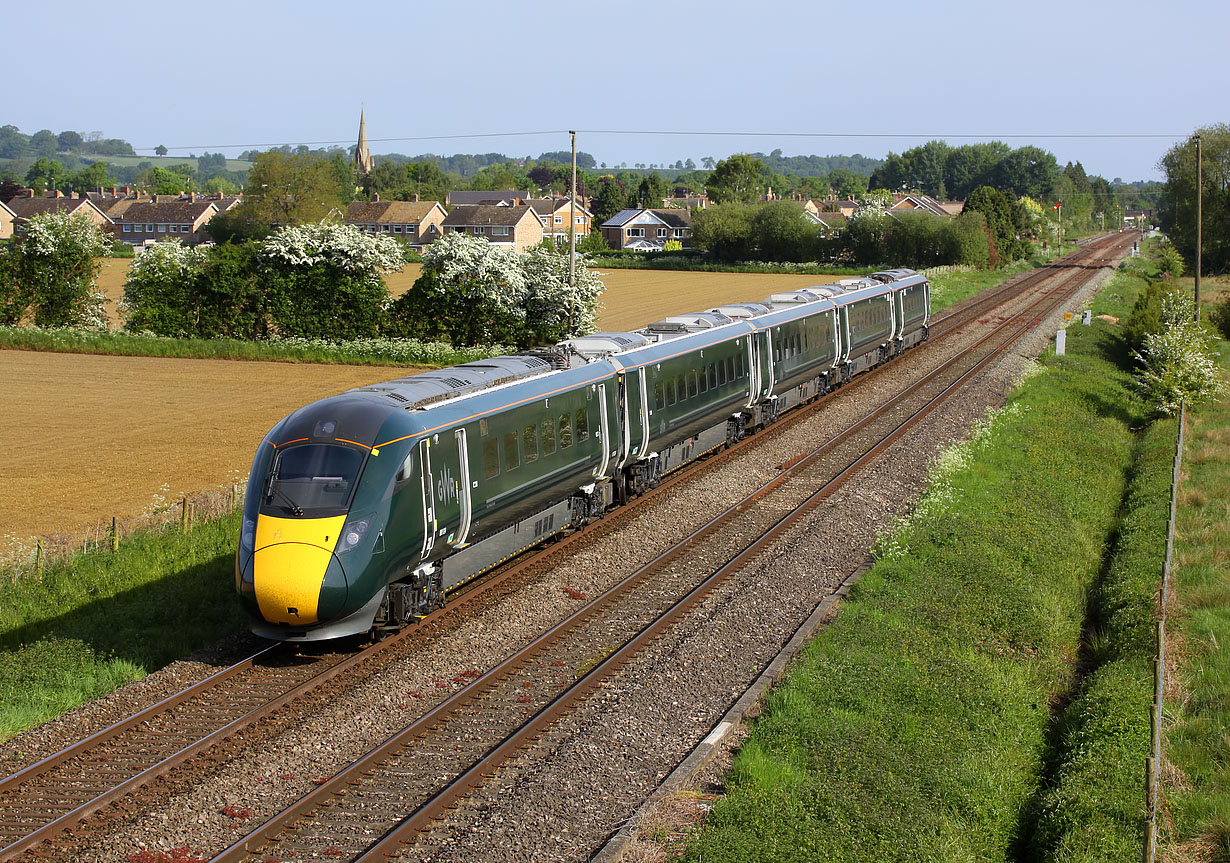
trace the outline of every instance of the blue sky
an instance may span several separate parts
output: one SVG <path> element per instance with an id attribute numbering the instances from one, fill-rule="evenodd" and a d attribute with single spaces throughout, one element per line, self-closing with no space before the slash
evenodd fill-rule
<path id="1" fill-rule="evenodd" d="M 362 103 L 371 139 L 413 139 L 372 142 L 372 152 L 500 152 L 516 157 L 569 148 L 567 129 L 579 129 L 578 147 L 603 163 L 658 163 L 780 148 L 787 154 L 886 154 L 942 136 L 952 144 L 999 138 L 1016 147 L 1032 143 L 1110 179 L 1156 179 L 1158 157 L 1198 126 L 1222 121 L 1230 70 L 1219 48 L 1230 26 L 1230 6 L 1222 0 L 1178 0 L 1167 5 L 1127 2 L 804 2 L 631 4 L 582 2 L 323 3 L 316 0 L 127 5 L 72 2 L 19 4 L 0 13 L 7 32 L 1 120 L 30 134 L 40 129 L 98 131 L 147 149 L 163 143 L 177 154 L 306 142 L 353 142 Z"/>

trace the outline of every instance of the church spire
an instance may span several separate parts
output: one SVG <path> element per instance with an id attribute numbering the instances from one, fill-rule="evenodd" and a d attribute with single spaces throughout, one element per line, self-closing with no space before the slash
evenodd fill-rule
<path id="1" fill-rule="evenodd" d="M 357 145 L 355 151 L 354 162 L 357 173 L 365 176 L 371 172 L 373 165 L 371 155 L 368 147 L 365 128 L 365 122 L 363 108 L 361 114 Z"/>

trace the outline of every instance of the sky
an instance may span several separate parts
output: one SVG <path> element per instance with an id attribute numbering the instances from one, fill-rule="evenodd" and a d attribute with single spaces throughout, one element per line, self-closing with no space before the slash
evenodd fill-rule
<path id="1" fill-rule="evenodd" d="M 74 130 L 125 139 L 144 154 L 163 143 L 175 156 L 293 144 L 353 144 L 362 107 L 372 153 L 501 153 L 517 157 L 570 148 L 569 130 L 578 130 L 577 148 L 608 164 L 664 163 L 749 152 L 883 157 L 940 137 L 953 145 L 997 139 L 1016 147 L 1032 144 L 1112 180 L 1161 179 L 1156 163 L 1169 147 L 1203 125 L 1225 122 L 1230 68 L 1219 49 L 1230 26 L 1230 5 L 1221 0 L 1016 2 L 834 2 L 827 0 L 739 3 L 684 0 L 659 4 L 471 0 L 447 3 L 248 0 L 132 7 L 75 0 L 50 5 L 15 0 L 0 15 L 7 33 L 0 120 L 25 132 Z"/>

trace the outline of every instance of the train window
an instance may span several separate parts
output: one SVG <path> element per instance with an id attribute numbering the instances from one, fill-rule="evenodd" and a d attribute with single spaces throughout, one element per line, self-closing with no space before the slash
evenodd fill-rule
<path id="1" fill-rule="evenodd" d="M 710 389 L 716 388 L 718 384 L 717 379 L 717 372 L 714 364 L 710 363 L 707 370 L 708 384 Z"/>
<path id="2" fill-rule="evenodd" d="M 544 456 L 554 454 L 556 447 L 555 426 L 553 420 L 547 418 L 541 425 L 541 441 L 542 453 Z"/>
<path id="3" fill-rule="evenodd" d="M 746 357 L 741 353 L 737 358 L 737 365 L 738 377 L 741 378 L 747 376 Z"/>
<path id="4" fill-rule="evenodd" d="M 535 425 L 525 426 L 523 433 L 523 455 L 525 463 L 528 464 L 536 460 L 538 456 L 538 447 L 537 428 Z"/>
<path id="5" fill-rule="evenodd" d="M 665 398 L 663 382 L 659 381 L 655 385 L 655 401 L 656 409 L 661 409 L 665 407 Z"/>
<path id="6" fill-rule="evenodd" d="M 483 442 L 483 458 L 484 474 L 485 478 L 490 479 L 498 475 L 500 470 L 499 463 L 498 442 L 498 438 L 489 438 Z"/>
<path id="7" fill-rule="evenodd" d="M 400 466 L 395 476 L 395 483 L 399 485 L 409 480 L 413 475 L 416 452 L 413 449 L 406 457 Z"/>
<path id="8" fill-rule="evenodd" d="M 734 356 L 727 357 L 725 365 L 726 369 L 725 375 L 725 379 L 732 382 L 736 379 L 735 360 Z"/>
<path id="9" fill-rule="evenodd" d="M 794 334 L 792 338 L 794 355 L 797 356 L 802 352 L 801 335 L 797 330 Z"/>
<path id="10" fill-rule="evenodd" d="M 697 374 L 695 370 L 691 370 L 688 374 L 687 384 L 689 397 L 695 397 L 698 393 L 698 387 Z"/>
<path id="11" fill-rule="evenodd" d="M 503 437 L 503 457 L 504 469 L 506 472 L 517 468 L 519 464 L 518 443 L 516 432 L 508 432 Z"/>
<path id="12" fill-rule="evenodd" d="M 571 416 L 566 413 L 560 416 L 558 421 L 559 425 L 559 443 L 561 448 L 567 448 L 571 446 L 573 441 L 572 436 Z"/>
<path id="13" fill-rule="evenodd" d="M 702 367 L 699 371 L 698 380 L 699 388 L 699 392 L 703 394 L 707 391 L 708 387 L 707 373 L 706 368 Z"/>
<path id="14" fill-rule="evenodd" d="M 717 381 L 717 385 L 724 385 L 727 381 L 726 368 L 726 364 L 724 360 L 719 360 L 716 365 Z"/>
<path id="15" fill-rule="evenodd" d="M 782 357 L 781 349 L 780 345 L 776 342 L 774 342 L 773 351 L 773 359 L 775 363 L 781 361 Z"/>
<path id="16" fill-rule="evenodd" d="M 576 437 L 578 442 L 587 440 L 589 436 L 589 432 L 587 412 L 585 408 L 581 408 L 576 411 L 575 415 Z"/>
<path id="17" fill-rule="evenodd" d="M 677 392 L 678 398 L 681 402 L 688 397 L 688 390 L 685 375 L 681 373 L 677 378 Z"/>
<path id="18" fill-rule="evenodd" d="M 676 402 L 675 382 L 673 378 L 670 378 L 665 381 L 665 389 L 666 403 L 673 406 Z"/>

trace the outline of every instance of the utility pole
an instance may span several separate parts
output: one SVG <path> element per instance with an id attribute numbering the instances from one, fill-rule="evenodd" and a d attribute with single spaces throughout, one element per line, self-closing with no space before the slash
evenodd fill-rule
<path id="1" fill-rule="evenodd" d="M 1194 319 L 1197 323 L 1200 319 L 1200 287 L 1202 263 L 1202 199 L 1203 195 L 1201 138 L 1199 134 L 1195 134 L 1195 139 L 1197 168 L 1196 185 L 1196 263 L 1194 289 Z"/>
<path id="2" fill-rule="evenodd" d="M 570 131 L 571 141 L 571 170 L 569 243 L 570 247 L 569 264 L 569 285 L 570 291 L 575 290 L 575 253 L 576 245 L 575 230 L 576 220 L 577 168 L 577 156 L 576 131 Z"/>

